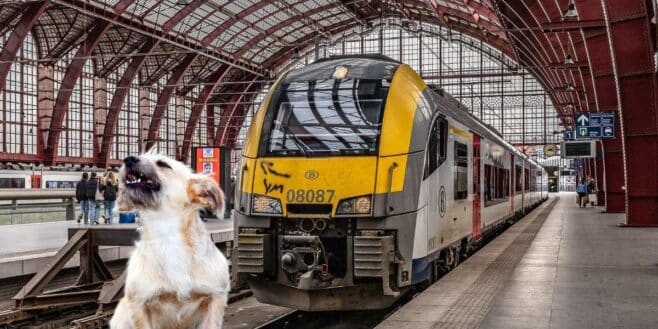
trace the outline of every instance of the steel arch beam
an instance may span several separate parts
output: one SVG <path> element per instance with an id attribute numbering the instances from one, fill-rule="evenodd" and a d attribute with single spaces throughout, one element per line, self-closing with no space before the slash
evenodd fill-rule
<path id="1" fill-rule="evenodd" d="M 185 129 L 182 148 L 179 158 L 180 161 L 185 162 L 187 159 L 192 142 L 195 129 L 197 128 L 200 116 L 208 100 L 219 83 L 231 69 L 225 65 L 212 75 L 206 82 L 207 83 L 197 98 L 191 110 L 191 113 Z"/>
<path id="2" fill-rule="evenodd" d="M 161 39 L 149 38 L 139 50 L 140 56 L 135 56 L 132 60 L 118 84 L 114 95 L 113 95 L 107 115 L 99 154 L 97 158 L 98 167 L 105 167 L 109 161 L 110 155 L 111 145 L 117 126 L 119 115 L 124 102 L 129 92 L 129 88 L 132 82 L 137 76 L 149 53 L 153 52 L 161 43 Z M 190 4 L 163 24 L 163 34 L 167 33 L 191 12 L 206 1 L 197 1 Z M 187 13 L 182 16 L 181 13 Z"/>
<path id="3" fill-rule="evenodd" d="M 70 100 L 73 90 L 75 84 L 81 75 L 88 58 L 94 51 L 102 38 L 112 25 L 109 21 L 102 20 L 98 20 L 78 50 L 74 58 L 68 68 L 61 83 L 60 88 L 55 103 L 46 145 L 44 153 L 44 163 L 47 165 L 52 165 L 56 162 L 59 139 L 64 118 L 68 110 Z M 135 0 L 122 0 L 114 6 L 114 16 L 119 17 Z"/>
<path id="4" fill-rule="evenodd" d="M 176 68 L 170 77 L 160 94 L 150 122 L 146 143 L 146 149 L 150 149 L 155 144 L 162 118 L 167 108 L 169 102 L 176 89 L 177 86 L 187 70 L 198 57 L 199 53 L 191 53 L 193 54 L 188 54 Z"/>
<path id="5" fill-rule="evenodd" d="M 6 79 L 18 51 L 21 47 L 25 38 L 41 15 L 50 4 L 50 1 L 45 1 L 41 2 L 34 2 L 29 4 L 27 10 L 25 10 L 20 20 L 7 40 L 0 54 L 0 92 L 4 89 L 6 83 Z"/>
<path id="6" fill-rule="evenodd" d="M 160 44 L 160 40 L 148 39 L 142 46 L 139 51 L 140 55 L 133 58 L 117 85 L 108 110 L 101 144 L 100 151 L 97 157 L 97 163 L 99 167 L 105 167 L 110 157 L 111 144 L 113 141 L 114 133 L 117 128 L 118 119 L 122 107 L 129 92 L 130 86 L 132 82 L 137 76 L 147 57 L 147 54 L 151 52 Z"/>

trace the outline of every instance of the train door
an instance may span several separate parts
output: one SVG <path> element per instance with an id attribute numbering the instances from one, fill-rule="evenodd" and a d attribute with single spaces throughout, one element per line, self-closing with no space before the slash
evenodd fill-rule
<path id="1" fill-rule="evenodd" d="M 41 188 L 42 176 L 40 175 L 35 174 L 31 175 L 31 187 L 32 189 L 36 189 Z"/>
<path id="2" fill-rule="evenodd" d="M 473 179 L 473 239 L 478 240 L 481 236 L 481 179 L 480 174 L 481 172 L 480 159 L 481 137 L 474 134 L 473 137 L 473 166 L 472 164 Z"/>

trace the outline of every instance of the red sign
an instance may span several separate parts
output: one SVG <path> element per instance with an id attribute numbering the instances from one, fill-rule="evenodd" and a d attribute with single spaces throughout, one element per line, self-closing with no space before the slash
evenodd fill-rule
<path id="1" fill-rule="evenodd" d="M 200 147 L 196 149 L 195 160 L 195 172 L 206 175 L 210 175 L 215 178 L 215 180 L 220 184 L 220 169 L 220 148 L 214 147 Z"/>

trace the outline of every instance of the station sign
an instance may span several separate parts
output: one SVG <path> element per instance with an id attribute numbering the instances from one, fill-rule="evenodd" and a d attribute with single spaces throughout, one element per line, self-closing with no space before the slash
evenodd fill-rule
<path id="1" fill-rule="evenodd" d="M 575 139 L 607 138 L 615 138 L 615 114 L 612 112 L 604 112 L 600 113 L 577 113 L 575 116 L 576 127 L 575 128 Z M 565 133 L 565 140 L 568 140 Z"/>

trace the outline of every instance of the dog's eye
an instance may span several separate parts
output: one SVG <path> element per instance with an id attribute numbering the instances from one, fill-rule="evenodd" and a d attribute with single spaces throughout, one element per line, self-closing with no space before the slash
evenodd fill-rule
<path id="1" fill-rule="evenodd" d="M 170 165 L 168 165 L 165 161 L 159 160 L 157 162 L 156 160 L 156 165 L 162 168 L 165 168 L 172 169 Z"/>

